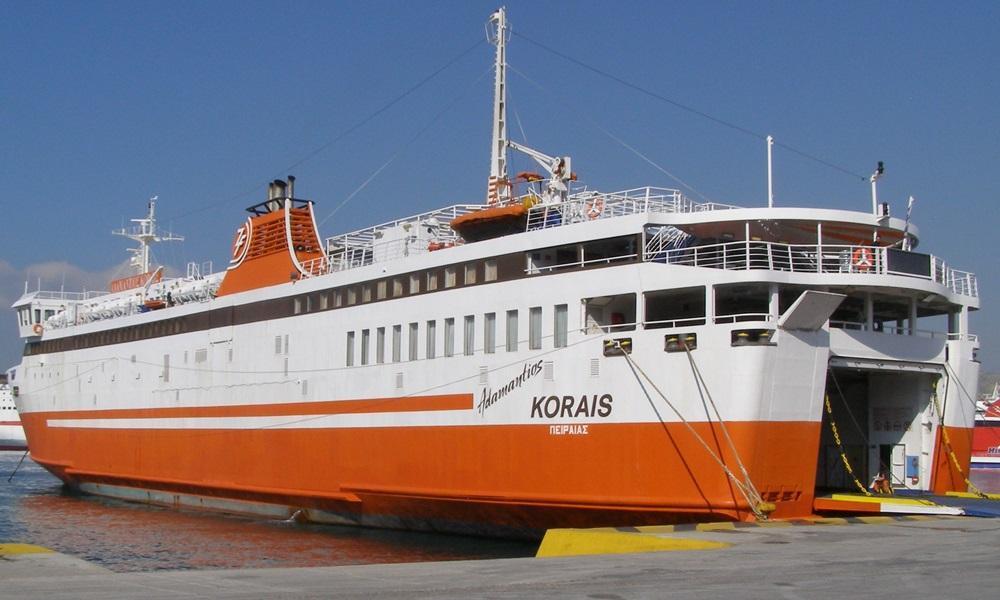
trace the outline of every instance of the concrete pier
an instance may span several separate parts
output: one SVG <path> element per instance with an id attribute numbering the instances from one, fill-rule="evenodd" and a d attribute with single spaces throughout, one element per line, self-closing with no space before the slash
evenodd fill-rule
<path id="1" fill-rule="evenodd" d="M 887 598 L 989 598 L 1000 588 L 1000 570 L 996 565 L 996 549 L 1000 547 L 1000 520 L 959 517 L 910 520 L 853 521 L 833 519 L 821 523 L 781 526 L 651 530 L 622 532 L 675 540 L 694 540 L 698 544 L 670 543 L 662 546 L 669 551 L 565 557 L 286 569 L 112 573 L 66 556 L 67 563 L 51 562 L 59 554 L 23 554 L 0 561 L 0 598 L 88 599 L 139 598 L 146 600 L 184 598 L 307 598 L 314 597 L 363 598 L 527 598 L 582 597 L 604 599 L 633 598 L 685 598 L 707 600 L 718 598 L 827 598 L 862 597 Z"/>

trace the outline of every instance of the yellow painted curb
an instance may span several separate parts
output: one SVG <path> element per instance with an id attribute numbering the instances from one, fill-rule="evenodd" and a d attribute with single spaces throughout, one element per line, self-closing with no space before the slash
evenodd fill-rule
<path id="1" fill-rule="evenodd" d="M 834 500 L 842 501 L 861 502 L 900 505 L 937 506 L 934 502 L 921 499 L 884 495 L 876 496 L 868 496 L 844 494 L 834 494 L 830 497 Z"/>
<path id="2" fill-rule="evenodd" d="M 579 529 L 550 529 L 546 533 L 535 557 L 549 557 L 671 551 L 711 550 L 725 548 L 731 545 L 727 543 L 690 539 L 669 538 L 635 533 L 614 532 Z"/>
<path id="3" fill-rule="evenodd" d="M 52 553 L 55 552 L 47 548 L 31 544 L 17 543 L 0 543 L 0 556 L 5 556 L 27 554 L 33 554 Z"/>
<path id="4" fill-rule="evenodd" d="M 945 494 L 949 496 L 962 498 L 977 499 L 983 498 L 980 495 L 969 492 L 960 492 L 950 491 Z M 986 499 L 993 500 L 1000 500 L 1000 494 L 985 494 Z"/>

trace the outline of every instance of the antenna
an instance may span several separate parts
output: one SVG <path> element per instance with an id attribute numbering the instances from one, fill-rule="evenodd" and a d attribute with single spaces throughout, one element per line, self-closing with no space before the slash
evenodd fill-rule
<path id="1" fill-rule="evenodd" d="M 772 149 L 774 144 L 774 140 L 773 136 L 769 135 L 766 137 L 767 151 L 767 176 L 768 198 L 768 208 L 773 208 L 773 189 L 772 166 Z"/>
<path id="2" fill-rule="evenodd" d="M 490 171 L 487 200 L 488 204 L 503 204 L 510 200 L 510 189 L 507 178 L 507 151 L 506 104 L 506 44 L 508 36 L 505 7 L 501 7 L 491 15 L 487 27 L 487 37 L 490 42 L 496 45 L 493 126 Z"/>
<path id="3" fill-rule="evenodd" d="M 183 241 L 184 237 L 168 232 L 159 235 L 156 228 L 155 207 L 158 196 L 154 196 L 149 200 L 147 217 L 143 219 L 130 219 L 137 225 L 127 230 L 123 227 L 119 230 L 113 230 L 111 234 L 122 236 L 138 242 L 139 246 L 127 250 L 132 254 L 130 265 L 136 269 L 136 274 L 148 274 L 150 269 L 150 248 L 153 243 L 169 241 Z"/>
<path id="4" fill-rule="evenodd" d="M 883 161 L 878 161 L 876 171 L 870 176 L 872 201 L 872 209 L 873 215 L 878 216 L 877 187 L 877 182 L 884 174 L 884 165 Z"/>

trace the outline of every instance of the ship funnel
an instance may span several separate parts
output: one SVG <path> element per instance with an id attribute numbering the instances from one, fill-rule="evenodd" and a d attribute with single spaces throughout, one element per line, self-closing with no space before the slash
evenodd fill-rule
<path id="1" fill-rule="evenodd" d="M 293 175 L 289 175 L 287 179 L 288 181 L 288 197 L 294 200 L 294 188 L 295 178 Z"/>

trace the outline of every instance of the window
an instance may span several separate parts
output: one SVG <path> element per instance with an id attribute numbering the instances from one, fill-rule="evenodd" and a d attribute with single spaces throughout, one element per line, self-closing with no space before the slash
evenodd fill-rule
<path id="1" fill-rule="evenodd" d="M 426 274 L 427 283 L 426 287 L 427 291 L 433 291 L 437 289 L 438 285 L 438 273 L 435 271 L 431 271 Z"/>
<path id="2" fill-rule="evenodd" d="M 498 276 L 497 275 L 497 261 L 494 259 L 485 261 L 484 269 L 484 282 L 496 281 Z"/>
<path id="3" fill-rule="evenodd" d="M 490 354 L 495 353 L 496 339 L 496 313 L 486 313 L 484 316 L 484 352 Z"/>
<path id="4" fill-rule="evenodd" d="M 420 292 L 420 277 L 414 274 L 409 276 L 409 288 L 410 286 L 409 294 L 415 294 Z"/>
<path id="5" fill-rule="evenodd" d="M 319 298 L 319 310 L 327 310 L 329 307 L 329 293 L 322 293 Z"/>
<path id="6" fill-rule="evenodd" d="M 393 297 L 398 297 L 402 296 L 404 292 L 403 285 L 403 280 L 400 278 L 395 278 L 392 283 L 392 293 Z"/>
<path id="7" fill-rule="evenodd" d="M 447 288 L 455 287 L 457 282 L 456 279 L 456 271 L 455 267 L 449 267 L 445 269 L 445 276 L 444 287 Z"/>
<path id="8" fill-rule="evenodd" d="M 163 355 L 163 360 L 162 379 L 164 383 L 169 382 L 170 370 L 170 358 L 169 354 Z"/>
<path id="9" fill-rule="evenodd" d="M 344 295 L 341 291 L 333 292 L 334 303 L 333 301 L 334 307 L 340 307 L 343 305 Z"/>
<path id="10" fill-rule="evenodd" d="M 464 319 L 464 340 L 463 349 L 465 355 L 470 356 L 474 354 L 475 346 L 475 315 L 467 315 Z"/>
<path id="11" fill-rule="evenodd" d="M 362 287 L 362 302 L 366 303 L 372 301 L 372 287 L 374 287 L 370 284 Z"/>
<path id="12" fill-rule="evenodd" d="M 554 306 L 554 323 L 553 342 L 555 348 L 567 347 L 568 317 L 568 305 L 563 304 Z"/>
<path id="13" fill-rule="evenodd" d="M 477 273 L 477 264 L 467 264 L 465 268 L 464 284 L 467 285 L 476 283 Z"/>
<path id="14" fill-rule="evenodd" d="M 455 332 L 455 322 L 454 318 L 445 318 L 444 341 L 444 354 L 446 357 L 450 357 L 454 355 Z"/>
<path id="15" fill-rule="evenodd" d="M 387 281 L 383 280 L 378 282 L 377 283 L 377 288 L 376 295 L 379 300 L 386 298 Z"/>
<path id="16" fill-rule="evenodd" d="M 436 320 L 429 320 L 426 324 L 427 329 L 426 332 L 426 358 L 431 359 L 435 358 L 436 352 L 435 344 L 436 340 Z"/>
<path id="17" fill-rule="evenodd" d="M 529 349 L 536 350 L 542 347 L 542 307 L 531 307 L 529 310 Z"/>
<path id="18" fill-rule="evenodd" d="M 506 348 L 508 352 L 516 352 L 518 349 L 518 310 L 508 310 L 506 316 Z"/>
<path id="19" fill-rule="evenodd" d="M 400 362 L 401 358 L 401 325 L 393 325 L 392 346 L 392 362 Z"/>
<path id="20" fill-rule="evenodd" d="M 414 322 L 409 324 L 409 339 L 408 358 L 410 361 L 414 361 L 418 359 L 418 323 Z"/>
<path id="21" fill-rule="evenodd" d="M 363 329 L 361 337 L 361 357 L 360 359 L 361 365 L 365 365 L 369 364 L 370 335 L 370 329 Z"/>
<path id="22" fill-rule="evenodd" d="M 383 364 L 385 361 L 385 327 L 378 327 L 376 335 L 376 360 L 377 364 Z"/>
<path id="23" fill-rule="evenodd" d="M 350 367 L 354 365 L 354 357 L 355 335 L 355 331 L 351 331 L 347 333 L 346 346 L 346 366 Z"/>
<path id="24" fill-rule="evenodd" d="M 356 304 L 357 300 L 357 292 L 356 288 L 352 287 L 347 289 L 347 304 L 352 305 Z"/>

